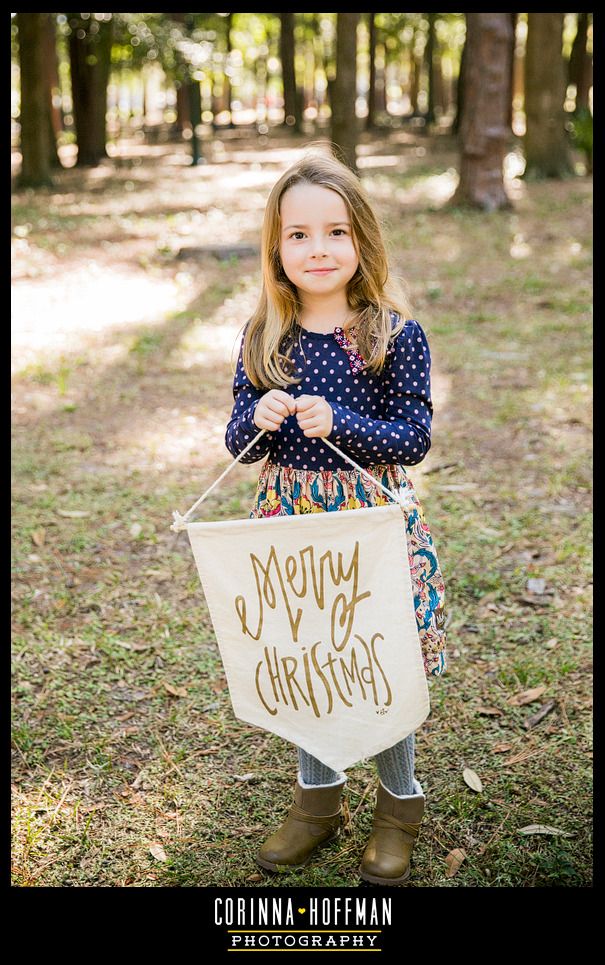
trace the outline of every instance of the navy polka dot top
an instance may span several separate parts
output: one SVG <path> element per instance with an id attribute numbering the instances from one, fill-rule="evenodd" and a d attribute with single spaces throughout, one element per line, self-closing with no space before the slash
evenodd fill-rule
<path id="1" fill-rule="evenodd" d="M 293 396 L 318 394 L 329 402 L 334 412 L 332 431 L 327 438 L 365 468 L 372 465 L 414 465 L 422 461 L 430 447 L 431 420 L 433 410 L 430 392 L 430 352 L 425 334 L 417 321 L 408 319 L 399 335 L 392 341 L 381 373 L 353 372 L 352 357 L 340 344 L 335 333 L 322 334 L 300 329 L 300 336 L 289 354 L 301 383 L 283 389 Z M 306 438 L 294 415 L 286 418 L 276 432 L 267 431 L 241 461 L 252 464 L 268 454 L 270 462 L 295 469 L 320 471 L 351 470 L 352 466 L 318 438 Z M 256 389 L 248 379 L 242 363 L 243 337 L 233 386 L 234 404 L 225 439 L 229 452 L 236 457 L 260 430 L 253 421 L 256 406 L 266 390 Z"/>

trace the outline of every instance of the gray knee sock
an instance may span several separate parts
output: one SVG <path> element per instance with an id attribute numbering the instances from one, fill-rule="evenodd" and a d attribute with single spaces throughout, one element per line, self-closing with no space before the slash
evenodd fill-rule
<path id="1" fill-rule="evenodd" d="M 414 791 L 413 782 L 414 776 L 415 736 L 413 732 L 408 737 L 374 757 L 380 779 L 386 788 L 396 795 L 412 795 Z M 299 747 L 298 752 L 300 772 L 303 783 L 310 785 L 326 785 L 336 783 L 341 779 L 342 775 L 338 772 L 333 770 Z"/>
<path id="2" fill-rule="evenodd" d="M 337 783 L 341 780 L 343 775 L 339 772 L 333 770 L 311 755 L 306 752 L 302 748 L 298 748 L 299 765 L 301 778 L 304 784 L 311 785 L 325 785 Z"/>
<path id="3" fill-rule="evenodd" d="M 374 757 L 380 779 L 385 787 L 394 794 L 400 796 L 414 794 L 413 780 L 414 776 L 415 735 L 412 733 L 406 738 Z"/>

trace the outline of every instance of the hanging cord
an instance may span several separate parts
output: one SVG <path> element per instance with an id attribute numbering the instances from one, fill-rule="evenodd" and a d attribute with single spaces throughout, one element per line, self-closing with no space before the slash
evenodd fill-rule
<path id="1" fill-rule="evenodd" d="M 191 520 L 190 518 L 197 508 L 237 463 L 258 441 L 267 430 L 262 428 L 259 432 L 226 469 L 190 508 L 183 516 L 177 511 L 173 511 L 173 522 L 169 528 L 177 533 L 183 530 Z M 403 494 L 395 494 L 375 478 L 345 453 L 324 437 L 321 437 L 321 441 L 332 448 L 335 452 L 348 462 L 371 482 L 378 487 L 404 510 L 408 506 L 408 501 Z"/>

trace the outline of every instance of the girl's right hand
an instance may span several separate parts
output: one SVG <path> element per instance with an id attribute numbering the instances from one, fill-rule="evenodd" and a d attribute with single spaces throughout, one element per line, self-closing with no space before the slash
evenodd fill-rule
<path id="1" fill-rule="evenodd" d="M 253 419 L 256 426 L 271 431 L 277 431 L 285 418 L 296 413 L 296 400 L 283 390 L 273 389 L 264 394 L 256 407 Z"/>

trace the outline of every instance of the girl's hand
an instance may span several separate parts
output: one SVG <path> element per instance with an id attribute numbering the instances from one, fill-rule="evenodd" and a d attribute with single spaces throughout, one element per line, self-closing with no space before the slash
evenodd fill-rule
<path id="1" fill-rule="evenodd" d="M 262 396 L 255 410 L 253 420 L 256 426 L 271 431 L 278 430 L 285 418 L 296 413 L 296 400 L 283 390 L 274 389 L 269 391 Z"/>
<path id="2" fill-rule="evenodd" d="M 329 403 L 321 396 L 301 395 L 296 399 L 296 418 L 306 437 L 327 437 L 331 431 L 333 424 L 333 410 Z"/>

